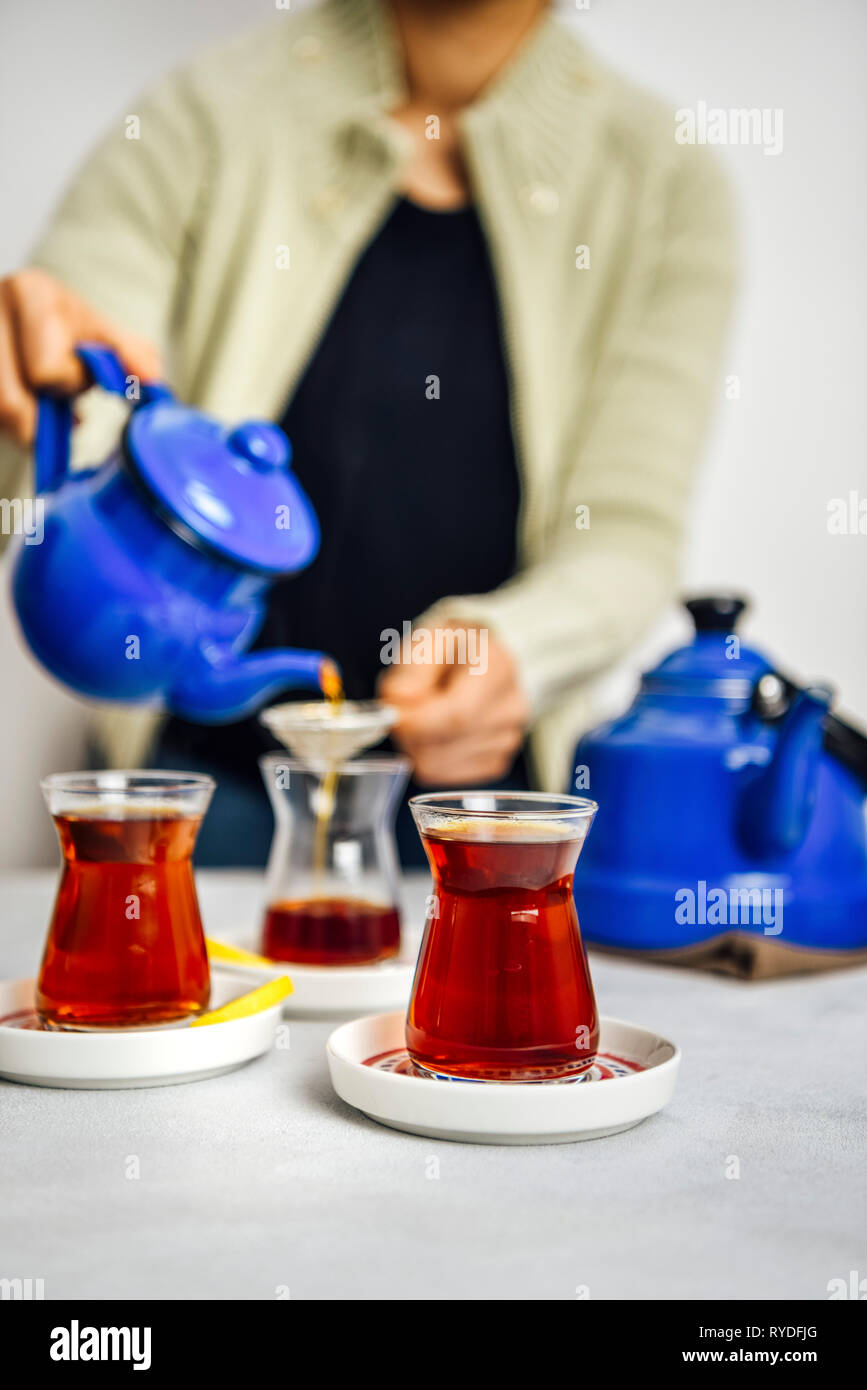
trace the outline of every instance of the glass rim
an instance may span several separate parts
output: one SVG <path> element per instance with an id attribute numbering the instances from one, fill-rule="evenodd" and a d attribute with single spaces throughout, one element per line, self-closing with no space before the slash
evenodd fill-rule
<path id="1" fill-rule="evenodd" d="M 268 726 L 277 718 L 284 720 L 294 713 L 296 724 L 305 725 L 320 718 L 334 724 L 341 718 L 347 720 L 353 717 L 378 715 L 397 718 L 398 711 L 386 702 L 375 698 L 356 700 L 346 698 L 338 704 L 322 698 L 317 700 L 290 700 L 266 706 L 259 713 L 259 721 Z"/>
<path id="2" fill-rule="evenodd" d="M 562 821 L 566 819 L 577 821 L 595 816 L 599 804 L 590 799 L 563 794 L 528 791 L 497 791 L 480 788 L 462 790 L 433 792 L 416 795 L 409 799 L 409 808 L 445 815 L 450 818 L 525 821 Z M 475 798 L 498 802 L 524 802 L 527 809 L 516 810 L 506 807 L 494 809 L 464 805 L 466 800 Z"/>
<path id="3" fill-rule="evenodd" d="M 339 776 L 351 775 L 364 771 L 382 771 L 411 770 L 411 761 L 403 755 L 376 754 L 369 758 L 362 754 L 334 763 L 324 759 L 312 761 L 303 759 L 291 754 L 275 751 L 263 754 L 258 759 L 258 766 L 264 771 L 275 766 L 288 766 L 290 770 L 321 776 L 324 772 L 335 771 Z"/>
<path id="4" fill-rule="evenodd" d="M 209 775 L 161 769 L 101 769 L 88 772 L 53 773 L 40 779 L 40 786 L 44 793 L 52 792 L 70 796 L 85 796 L 91 799 L 104 794 L 122 795 L 132 798 L 141 797 L 153 798 L 155 794 L 167 797 L 181 794 L 211 792 L 216 788 L 216 780 Z"/>

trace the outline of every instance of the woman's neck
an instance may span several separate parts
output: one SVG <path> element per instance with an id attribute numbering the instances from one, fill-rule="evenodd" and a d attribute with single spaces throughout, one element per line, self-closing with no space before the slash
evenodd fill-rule
<path id="1" fill-rule="evenodd" d="M 390 0 L 402 48 L 409 99 L 426 104 L 441 114 L 450 114 L 471 103 L 506 63 L 548 7 L 548 0 Z"/>
<path id="2" fill-rule="evenodd" d="M 458 140 L 456 118 L 461 109 L 473 102 L 508 61 L 548 7 L 548 0 L 390 0 L 402 52 L 407 92 L 406 101 L 391 115 L 414 137 L 414 152 L 405 169 L 402 191 L 419 205 L 440 209 L 456 208 L 467 201 L 470 190 Z"/>

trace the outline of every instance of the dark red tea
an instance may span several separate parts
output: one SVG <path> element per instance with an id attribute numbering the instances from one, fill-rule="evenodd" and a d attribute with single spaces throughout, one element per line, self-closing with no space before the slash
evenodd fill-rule
<path id="1" fill-rule="evenodd" d="M 38 983 L 37 1008 L 46 1021 L 72 1027 L 151 1026 L 176 1020 L 205 1009 L 210 997 L 209 967 L 190 860 L 201 818 L 141 811 L 117 819 L 60 814 L 54 815 L 65 860 Z"/>
<path id="2" fill-rule="evenodd" d="M 580 842 L 566 838 L 537 837 L 521 826 L 487 827 L 484 839 L 475 834 L 423 833 L 434 877 L 434 895 L 422 945 L 407 1021 L 407 1049 L 415 1063 L 434 1073 L 483 1080 L 546 1080 L 581 1074 L 593 1061 L 598 1041 L 598 1017 L 572 893 L 572 877 Z"/>
<path id="3" fill-rule="evenodd" d="M 355 899 L 317 898 L 304 901 L 283 901 L 272 904 L 267 910 L 263 938 L 263 954 L 272 959 L 314 965 L 347 965 L 373 962 L 397 955 L 400 943 L 400 920 L 396 908 Z"/>

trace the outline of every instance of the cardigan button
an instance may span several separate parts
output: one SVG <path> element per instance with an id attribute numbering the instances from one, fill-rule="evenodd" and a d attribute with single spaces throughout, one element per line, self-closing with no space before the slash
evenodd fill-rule
<path id="1" fill-rule="evenodd" d="M 339 189 L 333 185 L 325 185 L 314 194 L 311 203 L 314 212 L 321 217 L 327 218 L 337 213 L 343 204 L 343 197 Z"/>
<path id="2" fill-rule="evenodd" d="M 555 189 L 548 185 L 536 184 L 526 190 L 527 203 L 533 213 L 542 216 L 552 216 L 556 214 L 559 208 L 559 195 Z"/>
<path id="3" fill-rule="evenodd" d="M 292 48 L 293 54 L 301 61 L 307 63 L 315 63 L 322 57 L 322 42 L 316 35 L 308 34 L 300 37 L 293 43 Z"/>

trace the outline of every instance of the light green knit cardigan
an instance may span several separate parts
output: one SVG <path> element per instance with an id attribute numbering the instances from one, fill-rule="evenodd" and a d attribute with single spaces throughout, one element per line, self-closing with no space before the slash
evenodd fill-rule
<path id="1" fill-rule="evenodd" d="M 522 493 L 519 527 L 520 573 L 493 594 L 446 597 L 431 615 L 405 614 L 432 626 L 444 616 L 486 624 L 514 649 L 535 710 L 532 749 L 542 785 L 564 787 L 573 740 L 591 719 L 591 682 L 639 640 L 672 592 L 685 510 L 710 405 L 722 387 L 717 365 L 734 280 L 731 220 L 726 186 L 706 150 L 677 144 L 673 111 L 612 73 L 552 16 L 540 23 L 514 60 L 459 122 L 473 193 L 489 244 L 499 292 Z M 252 414 L 279 418 L 361 252 L 387 215 L 400 183 L 408 136 L 386 116 L 402 97 L 400 65 L 386 5 L 374 0 L 328 1 L 195 60 L 120 117 L 68 192 L 34 258 L 108 314 L 162 344 L 179 394 L 230 421 Z M 128 765 L 140 759 L 154 716 L 139 713 L 99 717 L 111 757 Z M 91 426 L 91 449 L 106 448 L 107 439 Z M 447 391 L 448 363 L 431 363 Z M 370 337 L 390 328 L 372 321 Z"/>

